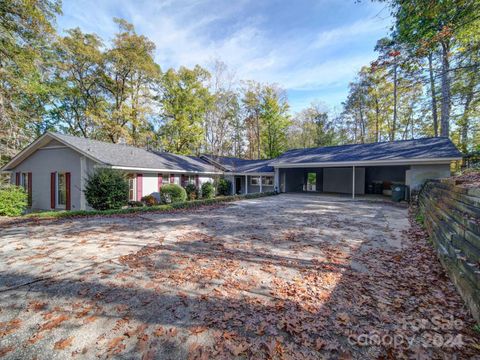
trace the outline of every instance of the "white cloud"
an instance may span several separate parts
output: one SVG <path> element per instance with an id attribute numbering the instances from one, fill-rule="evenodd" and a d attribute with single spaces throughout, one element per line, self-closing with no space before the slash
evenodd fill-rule
<path id="1" fill-rule="evenodd" d="M 86 31 L 97 32 L 106 40 L 111 40 L 116 29 L 112 21 L 113 16 L 123 17 L 134 24 L 138 32 L 150 38 L 157 45 L 156 58 L 162 68 L 199 65 L 206 66 L 215 59 L 219 59 L 226 63 L 236 74 L 238 79 L 251 79 L 264 82 L 277 83 L 281 86 L 290 89 L 323 89 L 329 86 L 343 84 L 347 85 L 361 66 L 368 64 L 373 57 L 373 40 L 386 31 L 387 21 L 372 17 L 358 20 L 351 24 L 342 25 L 315 34 L 304 29 L 300 31 L 291 30 L 277 33 L 269 32 L 268 19 L 261 14 L 249 12 L 250 0 L 216 3 L 216 0 L 136 1 L 120 0 L 100 1 L 88 0 L 81 4 L 77 2 L 66 2 L 64 6 L 65 19 L 58 25 L 79 26 Z M 355 42 L 363 42 L 370 37 L 368 49 L 362 49 L 334 52 Z"/>
<path id="2" fill-rule="evenodd" d="M 381 30 L 386 30 L 389 24 L 385 19 L 375 18 L 368 18 L 366 19 L 359 20 L 351 24 L 349 24 L 332 29 L 320 32 L 313 43 L 311 48 L 324 48 L 330 46 L 334 46 L 340 42 L 345 44 L 356 40 L 365 35 L 378 33 Z"/>

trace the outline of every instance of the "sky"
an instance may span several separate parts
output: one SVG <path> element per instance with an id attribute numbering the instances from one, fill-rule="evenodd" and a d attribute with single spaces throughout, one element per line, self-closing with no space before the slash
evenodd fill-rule
<path id="1" fill-rule="evenodd" d="M 360 2 L 352 0 L 161 0 L 64 0 L 62 13 L 57 22 L 58 31 L 79 27 L 85 32 L 96 32 L 108 45 L 118 28 L 112 18 L 117 17 L 125 19 L 134 25 L 137 33 L 145 35 L 156 44 L 155 59 L 163 70 L 182 66 L 192 67 L 197 64 L 210 69 L 216 60 L 224 61 L 237 80 L 252 80 L 277 84 L 287 91 L 291 112 L 297 112 L 315 102 L 323 104 L 329 110 L 338 112 L 348 93 L 348 86 L 360 68 L 375 59 L 374 47 L 377 40 L 388 35 L 392 20 L 385 4 L 364 0 Z"/>

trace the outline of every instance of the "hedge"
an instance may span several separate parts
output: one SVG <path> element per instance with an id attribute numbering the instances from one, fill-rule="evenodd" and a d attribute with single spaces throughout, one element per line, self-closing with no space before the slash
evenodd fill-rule
<path id="1" fill-rule="evenodd" d="M 236 201 L 246 199 L 252 199 L 275 195 L 275 192 L 267 192 L 263 193 L 255 193 L 243 195 L 237 195 L 213 198 L 214 199 L 205 199 L 173 203 L 169 204 L 149 206 L 150 207 L 133 207 L 121 209 L 107 210 L 88 210 L 66 211 L 48 211 L 28 214 L 23 217 L 35 219 L 55 219 L 80 217 L 105 216 L 129 214 L 155 212 L 167 212 L 182 209 L 194 209 L 206 206 Z"/>
<path id="2" fill-rule="evenodd" d="M 0 216 L 19 216 L 23 213 L 27 206 L 28 197 L 23 188 L 17 186 L 9 185 L 4 186 L 0 186 Z"/>

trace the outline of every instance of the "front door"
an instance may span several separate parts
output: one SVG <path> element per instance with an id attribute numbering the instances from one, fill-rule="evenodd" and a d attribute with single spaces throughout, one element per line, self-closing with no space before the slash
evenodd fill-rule
<path id="1" fill-rule="evenodd" d="M 236 177 L 235 180 L 235 184 L 236 194 L 241 194 L 242 192 L 241 186 L 242 182 L 240 177 Z"/>

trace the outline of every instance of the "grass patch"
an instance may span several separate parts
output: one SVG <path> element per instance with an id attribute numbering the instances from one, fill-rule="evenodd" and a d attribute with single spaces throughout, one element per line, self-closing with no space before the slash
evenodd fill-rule
<path id="1" fill-rule="evenodd" d="M 425 221 L 424 214 L 419 211 L 418 211 L 415 217 L 415 221 L 420 225 L 423 227 L 424 227 Z"/>
<path id="2" fill-rule="evenodd" d="M 65 211 L 49 211 L 32 213 L 24 215 L 23 218 L 36 219 L 56 219 L 95 216 L 105 216 L 129 214 L 157 212 L 166 212 L 181 209 L 195 209 L 205 206 L 231 202 L 246 199 L 252 199 L 275 195 L 277 193 L 271 192 L 267 192 L 263 193 L 256 193 L 243 195 L 221 196 L 211 199 L 204 199 L 167 204 L 151 206 L 137 207 L 133 207 L 121 209 L 109 210 L 87 210 Z"/>

